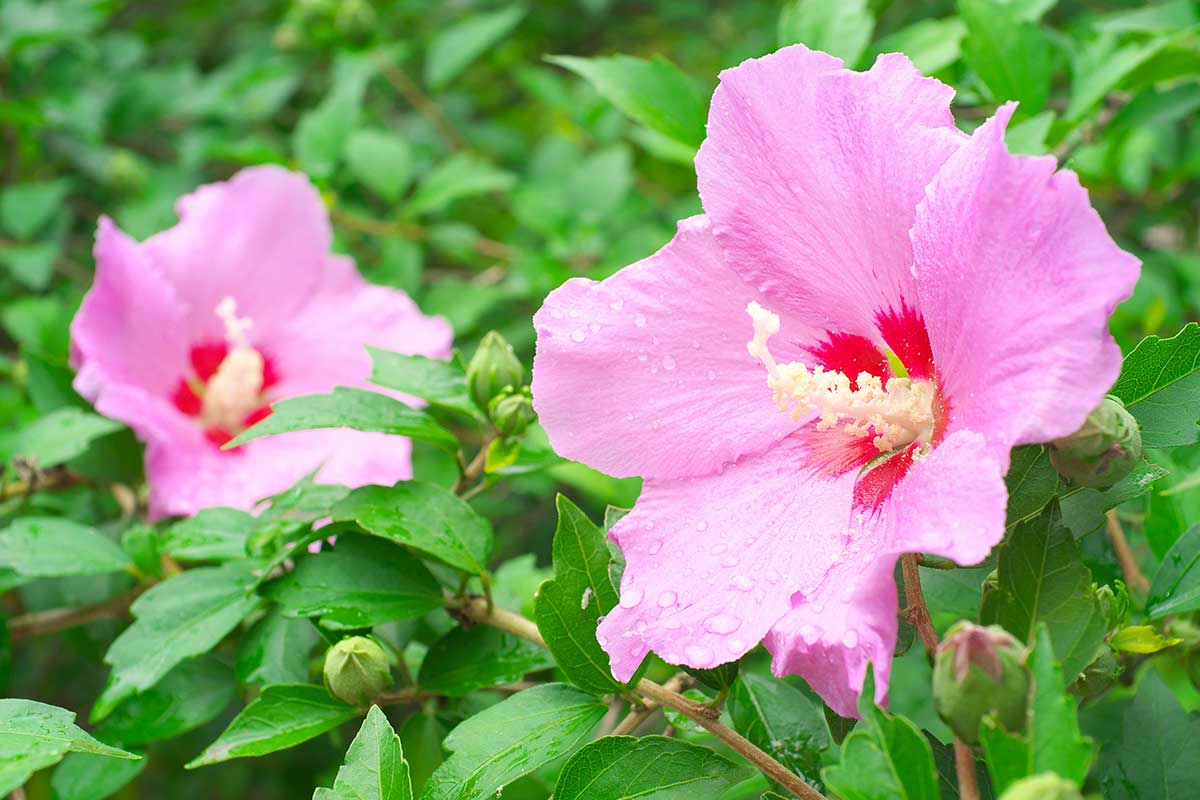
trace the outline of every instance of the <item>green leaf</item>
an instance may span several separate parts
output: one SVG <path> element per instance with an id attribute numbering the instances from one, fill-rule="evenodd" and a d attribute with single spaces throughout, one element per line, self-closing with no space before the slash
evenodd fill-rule
<path id="1" fill-rule="evenodd" d="M 1019 522 L 1036 516 L 1054 498 L 1059 486 L 1059 476 L 1050 462 L 1046 448 L 1040 445 L 1017 447 L 1012 451 L 1009 469 L 1004 479 L 1008 490 L 1007 526 L 1010 531 Z"/>
<path id="2" fill-rule="evenodd" d="M 445 696 L 463 696 L 479 689 L 520 681 L 526 673 L 551 668 L 555 663 L 544 649 L 514 635 L 489 626 L 479 625 L 470 628 L 456 627 L 432 645 L 424 657 L 416 683 L 427 693 Z"/>
<path id="3" fill-rule="evenodd" d="M 406 212 L 414 216 L 441 211 L 459 199 L 494 192 L 502 192 L 511 188 L 516 179 L 512 174 L 468 153 L 460 153 L 439 164 L 424 177 L 406 206 Z"/>
<path id="4" fill-rule="evenodd" d="M 180 663 L 154 686 L 125 700 L 106 718 L 97 731 L 100 735 L 126 745 L 136 745 L 175 737 L 201 726 L 219 715 L 234 696 L 236 687 L 232 670 L 215 656 L 206 655 Z"/>
<path id="5" fill-rule="evenodd" d="M 303 683 L 308 679 L 309 669 L 308 665 L 309 655 L 321 637 L 308 619 L 286 617 L 278 609 L 274 609 L 254 624 L 244 637 L 239 648 L 235 665 L 238 681 L 247 684 L 254 683 L 265 685 L 284 683 Z"/>
<path id="6" fill-rule="evenodd" d="M 339 769 L 332 789 L 317 789 L 312 800 L 412 800 L 413 795 L 409 773 L 400 740 L 392 728 L 385 713 L 377 706 L 372 706 L 346 754 L 343 765 Z"/>
<path id="7" fill-rule="evenodd" d="M 351 629 L 369 627 L 380 623 L 421 616 L 443 605 L 441 587 L 426 567 L 402 548 L 381 540 L 351 534 L 340 536 L 334 548 L 303 558 L 293 571 L 266 585 L 262 594 L 279 603 L 288 616 L 320 617 L 322 626 L 334 629 Z"/>
<path id="8" fill-rule="evenodd" d="M 200 755 L 184 766 L 186 770 L 243 757 L 259 756 L 295 746 L 334 728 L 358 716 L 359 711 L 353 707 L 331 698 L 323 687 L 306 684 L 268 686 L 234 719 L 220 736 Z"/>
<path id="9" fill-rule="evenodd" d="M 1200 324 L 1190 323 L 1171 339 L 1149 336 L 1124 358 L 1121 374 L 1111 392 L 1119 397 L 1141 426 L 1143 444 L 1146 448 L 1169 447 L 1192 444 L 1200 441 Z"/>
<path id="10" fill-rule="evenodd" d="M 27 578 L 104 574 L 126 570 L 132 566 L 132 561 L 119 545 L 94 529 L 64 518 L 48 517 L 23 517 L 15 520 L 0 532 L 0 567 L 6 567 Z"/>
<path id="11" fill-rule="evenodd" d="M 457 449 L 457 440 L 428 415 L 390 396 L 360 389 L 338 386 L 329 394 L 299 396 L 282 400 L 272 405 L 273 414 L 244 431 L 224 448 L 229 449 L 261 437 L 302 430 L 344 427 L 362 431 L 387 433 L 429 442 L 451 451 Z"/>
<path id="12" fill-rule="evenodd" d="M 494 800 L 497 791 L 512 781 L 572 752 L 589 738 L 607 710 L 607 706 L 596 698 L 564 684 L 552 683 L 537 686 L 515 694 L 460 723 L 445 739 L 444 746 L 451 755 L 429 778 L 420 796 L 421 800 Z"/>
<path id="13" fill-rule="evenodd" d="M 430 776 L 445 760 L 441 742 L 446 737 L 447 730 L 438 719 L 436 714 L 429 712 L 417 712 L 407 717 L 399 732 L 405 757 L 409 765 L 414 793 L 420 794 Z"/>
<path id="14" fill-rule="evenodd" d="M 825 768 L 822 774 L 826 785 L 844 800 L 938 800 L 940 796 L 932 752 L 929 743 L 917 727 L 905 718 L 892 715 L 874 705 L 875 682 L 873 672 L 869 670 L 863 685 L 858 707 L 864 721 L 842 741 L 841 763 Z"/>
<path id="15" fill-rule="evenodd" d="M 1136 696 L 1122 704 L 1122 715 L 1112 729 L 1113 740 L 1105 743 L 1100 754 L 1096 772 L 1105 798 L 1109 800 L 1185 800 L 1194 796 L 1200 781 L 1200 760 L 1195 757 L 1196 744 L 1200 739 L 1200 713 L 1185 711 L 1179 700 L 1152 667 L 1141 677 Z"/>
<path id="16" fill-rule="evenodd" d="M 849 69 L 857 66 L 871 39 L 875 23 L 875 18 L 866 0 L 791 0 L 784 5 L 779 18 L 777 39 L 779 47 L 802 43 L 815 50 L 820 50 L 843 59 Z"/>
<path id="17" fill-rule="evenodd" d="M 237 509 L 221 507 L 201 509 L 195 515 L 176 522 L 164 531 L 165 549 L 171 556 L 182 561 L 224 561 L 241 559 L 247 557 L 246 542 L 257 526 L 257 521 L 252 515 Z"/>
<path id="18" fill-rule="evenodd" d="M 734 684 L 728 700 L 728 709 L 735 729 L 761 749 L 770 754 L 791 771 L 799 775 L 820 789 L 819 777 L 823 752 L 830 748 L 831 738 L 823 711 L 801 691 L 782 680 L 747 672 Z"/>
<path id="19" fill-rule="evenodd" d="M 1158 465 L 1142 460 L 1123 478 L 1115 485 L 1105 490 L 1075 488 L 1060 495 L 1060 502 L 1063 523 L 1077 539 L 1101 528 L 1105 523 L 1105 515 L 1107 511 L 1150 491 L 1155 482 L 1166 475 L 1166 471 Z"/>
<path id="20" fill-rule="evenodd" d="M 367 346 L 372 360 L 372 371 L 369 380 L 378 386 L 399 391 L 428 401 L 431 405 L 459 412 L 481 420 L 483 415 L 470 396 L 463 369 L 454 362 L 417 355 L 409 355 Z"/>
<path id="21" fill-rule="evenodd" d="M 1106 94 L 1117 88 L 1123 79 L 1164 49 L 1169 42 L 1165 37 L 1146 42 L 1130 43 L 1118 48 L 1115 34 L 1098 38 L 1076 52 L 1072 71 L 1074 79 L 1071 84 L 1070 97 L 1064 117 L 1070 121 L 1078 121 L 1103 99 Z"/>
<path id="22" fill-rule="evenodd" d="M 1081 784 L 1090 768 L 1093 752 L 1091 740 L 1081 735 L 1077 717 L 1077 700 L 1065 692 L 1062 671 L 1055 659 L 1055 651 L 1046 627 L 1039 624 L 1036 636 L 1036 644 L 1030 656 L 1032 683 L 1027 735 L 1019 736 L 1006 732 L 991 718 L 985 719 L 980 733 L 988 767 L 996 791 L 1001 794 L 1011 785 L 1022 778 L 1045 772 L 1052 772 Z"/>
<path id="23" fill-rule="evenodd" d="M 335 66 L 332 87 L 324 96 L 320 104 L 302 115 L 295 126 L 292 137 L 292 145 L 301 168 L 310 175 L 319 178 L 327 178 L 332 175 L 341 158 L 348 139 L 358 126 L 366 84 L 374 69 L 368 58 L 341 53 Z"/>
<path id="24" fill-rule="evenodd" d="M 255 577 L 246 563 L 231 563 L 220 566 L 191 569 L 173 576 L 149 589 L 131 605 L 134 621 L 110 646 L 103 660 L 113 667 L 107 686 L 93 708 L 92 719 L 102 720 L 123 700 L 154 685 L 184 659 L 209 651 L 258 605 L 258 599 L 250 590 Z"/>
<path id="25" fill-rule="evenodd" d="M 38 291 L 46 288 L 51 281 L 55 261 L 60 251 L 60 243 L 56 242 L 41 242 L 19 245 L 15 244 L 0 246 L 0 262 L 13 278 L 28 288 Z"/>
<path id="26" fill-rule="evenodd" d="M 748 777 L 749 768 L 739 766 L 708 748 L 661 736 L 634 737 L 628 736 L 606 736 L 582 748 L 563 765 L 554 789 L 554 800 L 630 800 L 643 797 L 659 800 L 717 800 L 726 790 Z"/>
<path id="27" fill-rule="evenodd" d="M 1045 622 L 1069 683 L 1091 661 L 1106 632 L 1106 625 L 1094 598 L 1091 573 L 1083 563 L 1073 537 L 1061 523 L 1061 516 L 1057 503 L 1053 503 L 1036 518 L 1020 523 L 997 551 L 998 589 L 987 594 L 979 615 L 985 624 L 999 624 L 1019 639 L 1033 645 L 1037 632 L 1037 622 Z"/>
<path id="28" fill-rule="evenodd" d="M 443 87 L 456 77 L 473 62 L 501 41 L 514 30 L 526 13 L 525 9 L 518 3 L 492 12 L 476 14 L 463 21 L 442 30 L 430 44 L 425 61 L 425 82 L 435 90 Z"/>
<path id="29" fill-rule="evenodd" d="M 75 407 L 65 407 L 42 416 L 18 433 L 11 454 L 31 461 L 38 469 L 48 469 L 62 464 L 83 454 L 94 440 L 122 429 L 121 423 Z"/>
<path id="30" fill-rule="evenodd" d="M 1109 640 L 1109 645 L 1117 652 L 1145 654 L 1155 653 L 1181 643 L 1184 639 L 1178 638 L 1167 638 L 1152 626 L 1146 625 L 1124 626 L 1114 633 Z"/>
<path id="31" fill-rule="evenodd" d="M 458 496 L 443 488 L 432 484 L 409 480 L 390 486 L 364 486 L 353 491 L 333 508 L 331 514 L 336 521 L 353 520 L 366 532 L 415 549 L 468 573 L 479 574 L 484 571 L 493 545 L 493 535 L 491 524 Z"/>
<path id="32" fill-rule="evenodd" d="M 413 156 L 408 142 L 396 134 L 373 129 L 361 129 L 354 132 L 346 142 L 345 155 L 347 165 L 355 178 L 384 200 L 394 202 L 398 200 L 411 181 L 413 173 Z"/>
<path id="33" fill-rule="evenodd" d="M 118 759 L 86 753 L 73 752 L 67 755 L 53 773 L 51 784 L 54 800 L 105 800 L 136 779 L 149 766 L 149 760 L 143 757 L 138 760 Z"/>
<path id="34" fill-rule="evenodd" d="M 74 725 L 75 714 L 68 710 L 30 700 L 16 699 L 0 699 L 0 765 L 0 796 L 4 796 L 24 784 L 34 772 L 57 763 L 69 752 L 81 752 L 122 759 L 141 759 L 138 755 L 105 745 Z"/>
<path id="35" fill-rule="evenodd" d="M 611 558 L 604 533 L 577 507 L 562 494 L 556 498 L 558 521 L 552 545 L 552 557 L 555 577 L 539 586 L 535 602 L 534 618 L 556 662 L 570 681 L 583 689 L 599 694 L 622 690 L 623 686 L 612 677 L 607 656 L 596 639 L 595 632 L 599 619 L 617 605 L 618 595 L 607 570 Z"/>
<path id="36" fill-rule="evenodd" d="M 0 227 L 16 238 L 24 240 L 30 238 L 46 226 L 56 214 L 63 213 L 66 207 L 63 202 L 70 188 L 69 179 L 62 178 L 53 181 L 24 183 L 9 185 L 0 192 Z"/>
<path id="37" fill-rule="evenodd" d="M 967 28 L 967 35 L 963 42 L 963 51 L 968 64 L 975 70 L 997 100 L 1014 99 L 1020 101 L 1022 112 L 1028 115 L 1036 114 L 1044 107 L 1049 91 L 1053 67 L 1051 43 L 1035 22 L 1022 18 L 1016 6 L 996 0 L 958 0 L 959 13 Z"/>
<path id="38" fill-rule="evenodd" d="M 1169 615 L 1186 613 L 1200 608 L 1200 523 L 1188 529 L 1173 545 L 1153 577 L 1146 602 L 1146 613 L 1150 619 L 1159 619 Z"/>
<path id="39" fill-rule="evenodd" d="M 579 75 L 589 82 L 598 93 L 635 121 L 696 151 L 705 136 L 707 99 L 681 70 L 665 58 L 657 57 L 649 61 L 625 55 L 607 57 L 583 58 L 572 56 L 548 56 L 547 60 Z"/>
<path id="40" fill-rule="evenodd" d="M 930 75 L 955 63 L 962 55 L 962 41 L 966 34 L 966 27 L 960 18 L 954 17 L 939 19 L 926 19 L 907 26 L 880 39 L 872 48 L 872 53 L 903 52 L 923 74 Z"/>

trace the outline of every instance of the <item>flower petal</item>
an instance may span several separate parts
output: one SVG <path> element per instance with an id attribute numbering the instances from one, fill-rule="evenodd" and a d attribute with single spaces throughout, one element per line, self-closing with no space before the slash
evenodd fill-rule
<path id="1" fill-rule="evenodd" d="M 288 320 L 304 306 L 322 281 L 331 241 L 330 224 L 321 197 L 304 175 L 268 165 L 243 169 L 227 181 L 203 186 L 178 201 L 179 223 L 149 238 L 143 245 L 151 260 L 169 279 L 191 310 L 181 338 L 193 343 L 224 339 L 224 327 L 214 311 L 218 303 L 228 295 L 237 301 L 237 315 L 254 320 L 248 338 L 256 344 L 261 331 Z"/>
<path id="2" fill-rule="evenodd" d="M 771 297 L 764 305 L 778 312 L 781 306 L 821 330 L 836 318 L 836 330 L 877 340 L 875 314 L 898 308 L 913 295 L 909 231 L 922 190 L 943 162 L 966 138 L 956 130 L 949 108 L 954 91 L 938 81 L 923 77 L 902 54 L 881 55 L 868 73 L 844 70 L 839 60 L 797 45 L 724 71 L 710 107 L 707 138 L 696 159 L 698 186 L 707 215 L 731 267 Z"/>
<path id="3" fill-rule="evenodd" d="M 672 478 L 708 474 L 743 455 L 761 452 L 798 426 L 774 406 L 765 368 L 746 351 L 754 330 L 745 306 L 762 297 L 724 266 L 705 217 L 682 220 L 675 238 L 658 252 L 600 283 L 575 278 L 551 293 L 533 320 L 539 336 L 532 381 L 534 405 L 557 453 L 614 475 Z M 790 361 L 801 352 L 780 342 L 779 354 Z M 804 326 L 785 323 L 788 334 L 804 333 Z"/>
<path id="4" fill-rule="evenodd" d="M 1139 271 L 1139 261 L 1113 243 L 1074 173 L 1055 170 L 1054 158 L 1012 156 L 1006 151 L 1002 134 L 1015 106 L 1008 103 L 974 133 L 969 144 L 948 160 L 926 191 L 912 233 L 920 304 L 943 389 L 950 403 L 949 431 L 965 427 L 987 435 L 993 458 L 1006 468 L 1010 446 L 1048 440 L 1072 433 L 1099 402 L 1118 374 L 1122 357 L 1106 326 L 1114 307 L 1131 292 Z"/>
<path id="5" fill-rule="evenodd" d="M 791 437 L 763 454 L 745 458 L 716 475 L 691 479 L 647 482 L 635 508 L 615 526 L 612 533 L 626 560 L 619 605 L 608 613 L 597 630 L 597 637 L 610 655 L 612 671 L 619 680 L 629 680 L 649 648 L 670 663 L 707 668 L 739 657 L 752 648 L 790 608 L 792 594 L 817 587 L 845 544 L 854 472 L 831 478 L 818 470 L 804 470 L 804 437 Z"/>

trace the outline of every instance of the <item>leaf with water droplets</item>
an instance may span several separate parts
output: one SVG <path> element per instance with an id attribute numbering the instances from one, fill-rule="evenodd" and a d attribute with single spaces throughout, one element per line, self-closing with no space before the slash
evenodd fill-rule
<path id="1" fill-rule="evenodd" d="M 10 568 L 24 578 L 103 574 L 125 570 L 132 566 L 132 560 L 116 543 L 96 530 L 64 518 L 48 517 L 21 517 L 0 532 L 0 567 Z"/>
<path id="2" fill-rule="evenodd" d="M 1191 322 L 1170 340 L 1152 336 L 1146 338 L 1125 357 L 1120 376 L 1111 390 L 1139 422 L 1144 446 L 1148 448 L 1170 447 L 1200 442 L 1200 325 Z"/>
<path id="3" fill-rule="evenodd" d="M 733 687 L 729 697 L 728 707 L 735 729 L 760 748 L 774 756 L 782 764 L 820 789 L 819 776 L 823 753 L 831 745 L 831 736 L 822 709 L 799 689 L 780 679 L 747 672 Z"/>
<path id="4" fill-rule="evenodd" d="M 480 689 L 519 681 L 526 673 L 552 668 L 555 662 L 544 649 L 514 635 L 486 625 L 481 625 L 468 628 L 456 627 L 432 645 L 423 659 L 417 683 L 423 690 L 436 695 L 459 697 Z"/>
<path id="5" fill-rule="evenodd" d="M 1200 609 L 1200 524 L 1193 526 L 1178 539 L 1167 554 L 1151 582 L 1146 605 L 1147 614 L 1152 619 L 1158 619 L 1171 614 L 1179 614 Z"/>

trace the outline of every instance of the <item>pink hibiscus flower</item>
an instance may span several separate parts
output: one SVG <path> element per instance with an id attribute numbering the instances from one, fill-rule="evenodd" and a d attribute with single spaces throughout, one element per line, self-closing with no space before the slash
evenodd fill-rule
<path id="1" fill-rule="evenodd" d="M 396 437 L 341 429 L 302 432 L 255 440 L 233 450 L 220 450 L 234 435 L 270 413 L 269 403 L 288 396 L 328 392 L 336 385 L 363 386 L 371 364 L 364 344 L 435 357 L 447 357 L 453 333 L 444 319 L 425 317 L 405 293 L 364 282 L 350 258 L 330 253 L 331 229 L 320 195 L 304 176 L 271 165 L 242 170 L 228 181 L 203 186 L 178 202 L 179 223 L 139 244 L 106 217 L 100 219 L 95 248 L 96 278 L 71 326 L 75 388 L 103 414 L 127 423 L 145 443 L 151 516 L 186 515 L 208 506 L 223 505 L 247 509 L 319 468 L 319 481 L 352 485 L 388 483 L 411 477 L 410 442 Z"/>
<path id="2" fill-rule="evenodd" d="M 1010 156 L 1002 142 L 1012 103 L 967 137 L 953 125 L 950 87 L 921 75 L 902 54 L 883 55 L 868 72 L 849 71 L 835 58 L 796 45 L 721 73 L 696 167 L 704 214 L 681 222 L 676 237 L 657 253 L 602 282 L 573 279 L 551 294 L 535 318 L 538 337 L 532 396 L 557 452 L 617 476 L 644 476 L 642 498 L 611 533 L 627 560 L 618 605 L 596 631 L 617 679 L 629 679 L 649 649 L 674 664 L 711 668 L 765 642 L 777 675 L 800 674 L 841 714 L 853 715 L 868 661 L 875 665 L 879 700 L 884 701 L 898 622 L 894 564 L 903 552 L 935 553 L 965 564 L 978 563 L 1003 536 L 1010 448 L 1067 435 L 1078 427 L 1118 375 L 1121 354 L 1105 329 L 1109 313 L 1132 290 L 1140 264 L 1113 243 L 1073 173 L 1055 171 L 1055 159 Z"/>

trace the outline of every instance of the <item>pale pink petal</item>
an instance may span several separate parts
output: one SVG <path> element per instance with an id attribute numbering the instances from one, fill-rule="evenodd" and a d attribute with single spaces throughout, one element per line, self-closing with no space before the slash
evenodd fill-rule
<path id="1" fill-rule="evenodd" d="M 1055 170 L 1054 158 L 1013 156 L 1007 153 L 1002 134 L 1015 106 L 1009 103 L 973 134 L 970 143 L 950 158 L 929 186 L 912 231 L 920 303 L 943 388 L 950 405 L 950 429 L 967 428 L 985 434 L 993 457 L 1006 469 L 1010 446 L 1044 441 L 1072 433 L 1099 402 L 1120 371 L 1121 354 L 1108 332 L 1107 320 L 1114 307 L 1130 293 L 1139 273 L 1139 260 L 1116 247 L 1073 172 Z"/>
<path id="2" fill-rule="evenodd" d="M 954 93 L 950 87 L 921 75 L 903 54 L 881 55 L 868 73 L 846 71 L 839 60 L 797 45 L 724 71 L 711 103 L 707 137 L 696 159 L 699 194 L 730 266 L 770 296 L 769 309 L 787 309 L 816 328 L 866 336 L 877 342 L 876 313 L 899 309 L 915 295 L 910 269 L 912 257 L 908 234 L 923 188 L 965 138 L 955 127 L 949 106 Z"/>
<path id="3" fill-rule="evenodd" d="M 269 165 L 242 169 L 227 181 L 203 186 L 178 201 L 179 224 L 148 239 L 143 245 L 150 259 L 169 279 L 189 307 L 187 322 L 177 335 L 187 343 L 224 340 L 224 328 L 215 313 L 216 305 L 227 296 L 236 299 L 238 315 L 254 321 L 248 337 L 256 344 L 262 332 L 292 319 L 306 304 L 323 281 L 331 240 L 330 224 L 322 198 L 304 175 Z"/>
<path id="4" fill-rule="evenodd" d="M 445 318 L 425 316 L 413 301 L 402 291 L 368 283 L 359 274 L 352 260 L 341 255 L 327 258 L 322 283 L 295 317 L 266 329 L 257 344 L 270 356 L 281 381 L 272 391 L 279 397 L 330 391 L 335 385 L 366 386 L 372 367 L 366 345 L 398 352 L 438 358 L 449 358 L 454 333 Z"/>
<path id="5" fill-rule="evenodd" d="M 854 473 L 832 478 L 805 467 L 805 440 L 792 436 L 762 455 L 747 457 L 716 475 L 691 479 L 646 482 L 639 503 L 612 530 L 626 560 L 618 606 L 610 611 L 598 628 L 597 637 L 610 655 L 612 671 L 619 680 L 628 680 L 649 649 L 670 663 L 706 668 L 738 658 L 754 646 L 790 608 L 793 593 L 814 591 L 845 546 Z"/>
<path id="6" fill-rule="evenodd" d="M 287 489 L 314 470 L 320 469 L 315 481 L 354 487 L 370 483 L 389 484 L 411 477 L 411 442 L 407 438 L 345 429 L 331 429 L 299 432 L 254 440 L 232 451 L 221 451 L 201 436 L 189 439 L 178 439 L 166 444 L 153 443 L 147 448 L 146 469 L 150 492 L 150 517 L 189 515 L 209 506 L 227 506 L 250 511 L 258 501 Z"/>
<path id="7" fill-rule="evenodd" d="M 552 292 L 534 318 L 538 336 L 532 383 L 534 405 L 557 453 L 614 475 L 668 478 L 707 474 L 743 455 L 760 452 L 798 427 L 773 404 L 765 368 L 746 351 L 754 330 L 745 306 L 761 297 L 724 266 L 704 217 L 681 221 L 676 237 L 659 251 L 602 282 L 574 279 Z M 778 356 L 788 360 L 799 357 L 799 349 L 780 340 Z M 785 335 L 803 335 L 804 327 L 785 320 Z"/>

